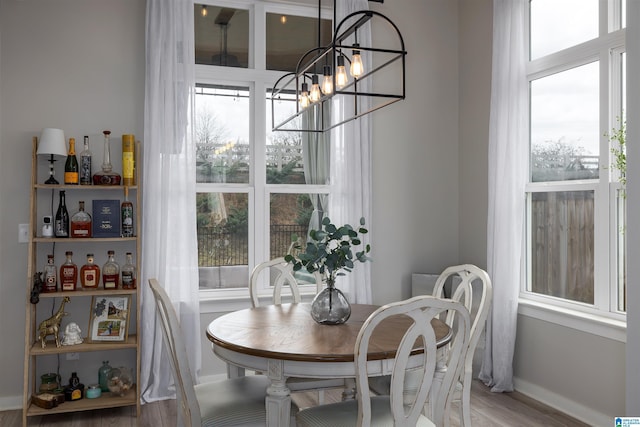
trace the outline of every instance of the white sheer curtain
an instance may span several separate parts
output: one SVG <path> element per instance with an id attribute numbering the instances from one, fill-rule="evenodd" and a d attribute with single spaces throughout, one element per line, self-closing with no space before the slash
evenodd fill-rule
<path id="1" fill-rule="evenodd" d="M 512 364 L 515 342 L 519 286 L 521 277 L 523 233 L 524 227 L 524 196 L 527 147 L 526 102 L 527 98 L 525 35 L 525 10 L 528 0 L 494 0 L 492 79 L 489 144 L 488 221 L 487 264 L 494 288 L 492 311 L 487 322 L 485 351 L 480 378 L 496 392 L 513 391 L 513 373 Z"/>
<path id="2" fill-rule="evenodd" d="M 371 203 L 371 128 L 369 116 L 364 116 L 334 129 L 331 135 L 332 141 L 331 180 L 333 189 L 329 204 L 329 216 L 334 224 L 339 225 L 347 223 L 357 226 L 361 217 L 366 218 L 368 230 L 373 221 Z M 337 285 L 347 292 L 350 302 L 367 304 L 372 302 L 370 263 L 357 263 L 352 272 L 338 278 Z M 368 0 L 339 0 L 336 6 L 337 21 L 339 22 L 351 12 L 368 9 Z M 364 46 L 370 46 L 371 35 L 370 26 L 367 24 L 358 31 L 358 40 Z M 345 116 L 352 106 L 348 100 L 338 99 L 334 114 Z M 363 52 L 362 58 L 365 66 L 371 67 L 370 58 Z M 375 255 L 375 247 L 371 241 L 371 233 L 363 238 L 372 244 L 372 259 Z M 368 84 L 366 79 L 361 87 L 365 89 Z"/>
<path id="3" fill-rule="evenodd" d="M 195 151 L 191 131 L 194 81 L 193 0 L 146 0 L 146 73 L 143 184 L 142 279 L 142 328 L 141 394 L 144 402 L 150 402 L 175 396 L 168 357 L 163 344 L 161 330 L 157 323 L 153 297 L 148 287 L 148 279 L 154 277 L 163 285 L 176 308 L 187 347 L 196 350 L 189 353 L 192 371 L 196 377 L 201 365 L 200 338 L 202 334 L 199 319 L 196 216 L 195 207 Z"/>

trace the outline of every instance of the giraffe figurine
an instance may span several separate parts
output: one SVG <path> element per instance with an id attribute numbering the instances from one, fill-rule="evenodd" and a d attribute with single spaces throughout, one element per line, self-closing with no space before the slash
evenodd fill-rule
<path id="1" fill-rule="evenodd" d="M 64 297 L 60 306 L 57 312 L 51 317 L 45 320 L 40 323 L 38 328 L 39 334 L 37 340 L 39 340 L 43 349 L 46 347 L 46 340 L 45 340 L 48 335 L 54 335 L 55 339 L 56 347 L 62 347 L 58 336 L 62 317 L 63 317 L 69 314 L 64 311 L 64 307 L 66 303 L 70 301 L 70 297 Z"/>

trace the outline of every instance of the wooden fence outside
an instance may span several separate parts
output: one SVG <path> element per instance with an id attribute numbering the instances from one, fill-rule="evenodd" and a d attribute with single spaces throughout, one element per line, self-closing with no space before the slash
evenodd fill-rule
<path id="1" fill-rule="evenodd" d="M 538 293 L 590 304 L 594 303 L 594 208 L 593 191 L 570 191 L 568 192 L 541 192 L 532 194 L 531 218 L 532 234 L 531 250 L 532 262 L 532 291 Z"/>

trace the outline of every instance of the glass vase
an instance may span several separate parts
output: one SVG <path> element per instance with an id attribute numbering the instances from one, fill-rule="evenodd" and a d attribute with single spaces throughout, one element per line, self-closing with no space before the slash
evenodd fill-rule
<path id="1" fill-rule="evenodd" d="M 333 281 L 327 280 L 327 287 L 317 294 L 311 304 L 311 316 L 317 323 L 331 325 L 336 325 L 345 323 L 349 319 L 351 312 L 351 308 L 349 302 L 341 291 L 336 288 Z"/>

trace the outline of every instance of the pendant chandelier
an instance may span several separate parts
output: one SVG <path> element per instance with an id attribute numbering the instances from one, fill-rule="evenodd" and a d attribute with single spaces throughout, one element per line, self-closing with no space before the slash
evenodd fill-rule
<path id="1" fill-rule="evenodd" d="M 295 72 L 287 73 L 277 80 L 271 93 L 272 127 L 273 131 L 324 132 L 396 102 L 405 99 L 405 61 L 406 53 L 403 38 L 397 26 L 386 16 L 376 11 L 364 10 L 353 12 L 336 24 L 336 0 L 333 1 L 333 41 L 327 46 L 321 46 L 321 0 L 318 0 L 318 46 L 306 52 L 298 61 Z M 389 46 L 373 46 L 358 38 L 360 32 L 375 22 L 375 30 L 383 30 Z M 287 114 L 281 114 L 281 107 L 287 101 Z M 336 100 L 342 100 L 340 111 L 330 107 L 337 106 Z M 291 115 L 291 102 L 295 102 L 295 110 Z M 314 120 L 304 119 L 313 113 Z M 385 0 L 368 0 L 381 3 Z M 376 74 L 375 86 L 373 79 Z"/>

